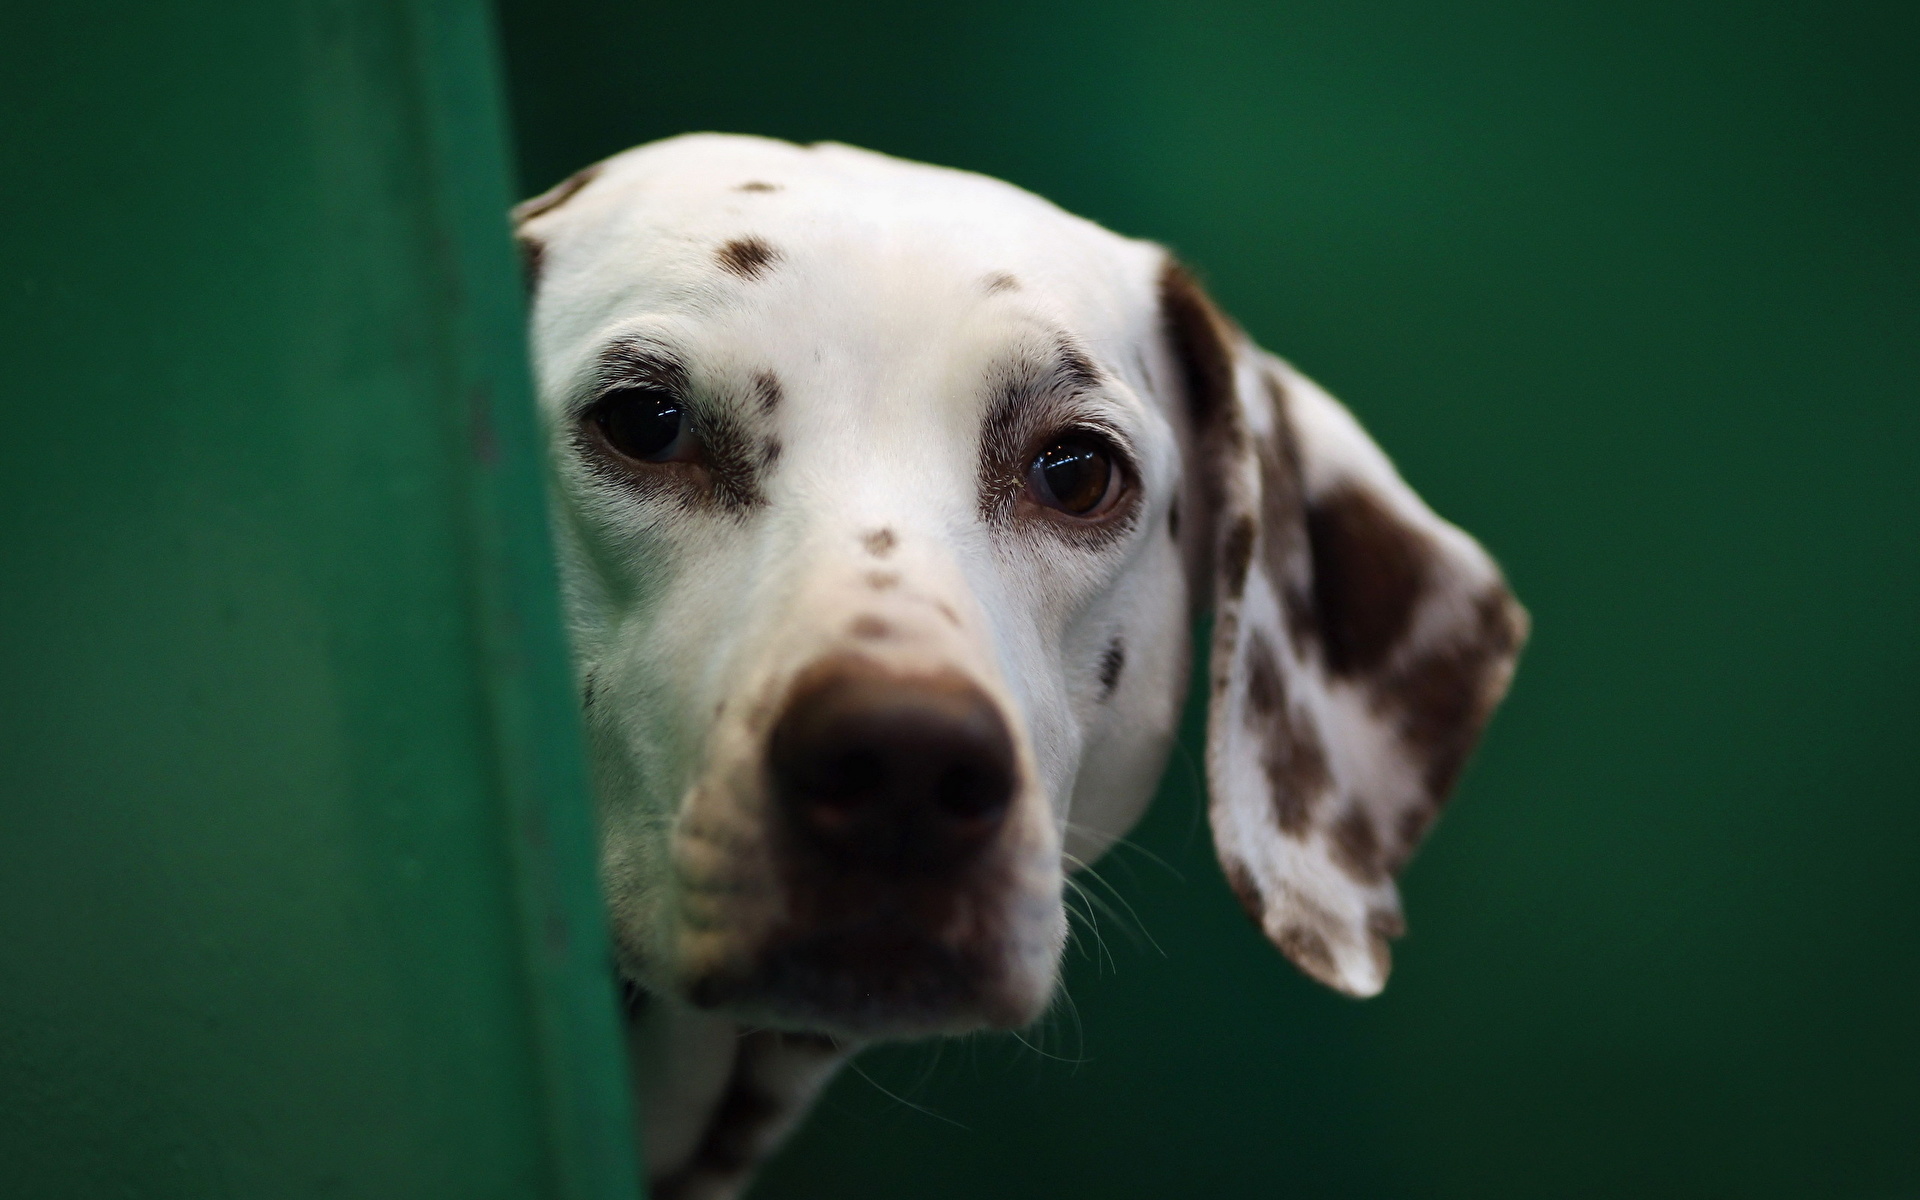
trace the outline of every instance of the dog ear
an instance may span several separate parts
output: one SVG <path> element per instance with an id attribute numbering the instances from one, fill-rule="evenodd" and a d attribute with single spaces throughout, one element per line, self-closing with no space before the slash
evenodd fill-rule
<path id="1" fill-rule="evenodd" d="M 1164 325 L 1186 391 L 1189 463 L 1205 508 L 1213 615 L 1207 755 L 1211 825 L 1221 866 L 1237 897 L 1266 935 L 1306 974 L 1349 995 L 1370 997 L 1382 988 L 1389 970 L 1388 940 L 1405 931 L 1395 879 L 1437 815 L 1510 678 L 1529 623 L 1492 560 L 1472 538 L 1432 513 L 1343 406 L 1284 362 L 1256 347 L 1218 312 L 1186 271 L 1169 260 L 1159 286 Z"/>
<path id="2" fill-rule="evenodd" d="M 604 162 L 598 162 L 581 169 L 547 190 L 512 207 L 509 216 L 517 248 L 520 253 L 524 284 L 530 296 L 538 290 L 546 243 L 527 228 L 531 222 L 564 204 L 594 180 L 604 168 Z"/>

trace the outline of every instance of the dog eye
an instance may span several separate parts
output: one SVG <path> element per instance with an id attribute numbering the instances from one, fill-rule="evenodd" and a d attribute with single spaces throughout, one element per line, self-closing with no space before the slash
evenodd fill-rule
<path id="1" fill-rule="evenodd" d="M 1118 492 L 1121 474 L 1114 461 L 1113 451 L 1102 439 L 1086 434 L 1070 434 L 1057 439 L 1037 455 L 1028 469 L 1027 490 L 1036 502 L 1077 517 L 1093 517 L 1106 507 Z"/>
<path id="2" fill-rule="evenodd" d="M 631 386 L 617 389 L 602 397 L 593 407 L 590 416 L 612 448 L 628 458 L 650 462 L 664 462 L 680 457 L 688 440 L 688 421 L 681 401 L 668 390 L 649 386 Z"/>

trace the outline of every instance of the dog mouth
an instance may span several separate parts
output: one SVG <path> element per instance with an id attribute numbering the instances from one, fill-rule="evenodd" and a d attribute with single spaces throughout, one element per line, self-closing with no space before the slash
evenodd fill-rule
<path id="1" fill-rule="evenodd" d="M 776 939 L 741 967 L 712 971 L 690 982 L 688 997 L 699 1008 L 726 1011 L 772 1026 L 838 1033 L 862 1038 L 901 1037 L 959 1033 L 982 1028 L 1018 1028 L 1034 1016 L 1007 993 L 1000 957 L 974 948 L 944 944 L 906 922 L 883 914 L 830 929 Z"/>

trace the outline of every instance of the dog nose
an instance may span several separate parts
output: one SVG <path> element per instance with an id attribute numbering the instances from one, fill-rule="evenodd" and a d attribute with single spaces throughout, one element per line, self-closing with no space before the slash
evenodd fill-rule
<path id="1" fill-rule="evenodd" d="M 940 870 L 961 866 L 992 840 L 1010 807 L 1016 775 L 1013 742 L 998 705 L 972 682 L 956 673 L 911 677 L 891 676 L 856 659 L 811 670 L 795 687 L 769 741 L 769 764 L 775 799 L 803 841 L 845 864 L 892 870 Z"/>

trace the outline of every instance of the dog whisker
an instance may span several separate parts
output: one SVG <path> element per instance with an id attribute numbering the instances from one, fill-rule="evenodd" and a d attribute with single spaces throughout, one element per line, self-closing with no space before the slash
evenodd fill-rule
<path id="1" fill-rule="evenodd" d="M 1140 855 L 1156 866 L 1165 870 L 1178 882 L 1185 883 L 1186 879 L 1183 873 L 1159 855 L 1143 846 L 1129 836 L 1113 837 L 1082 823 L 1067 820 L 1063 822 L 1064 828 L 1090 837 L 1106 839 L 1109 850 L 1124 849 Z"/>
<path id="2" fill-rule="evenodd" d="M 903 1106 L 965 1131 L 972 1132 L 970 1127 L 931 1108 L 908 1099 L 882 1085 L 864 1070 L 857 1061 L 848 1060 L 847 1067 L 883 1095 Z"/>
<path id="3" fill-rule="evenodd" d="M 1150 932 L 1125 896 L 1098 872 L 1071 854 L 1064 856 L 1089 880 L 1100 885 L 1125 909 L 1134 931 L 1164 958 L 1167 954 Z M 1075 888 L 1092 903 L 1097 903 L 1124 931 L 1129 932 L 1128 921 L 1121 920 L 1119 913 L 1093 893 L 1076 883 Z"/>

